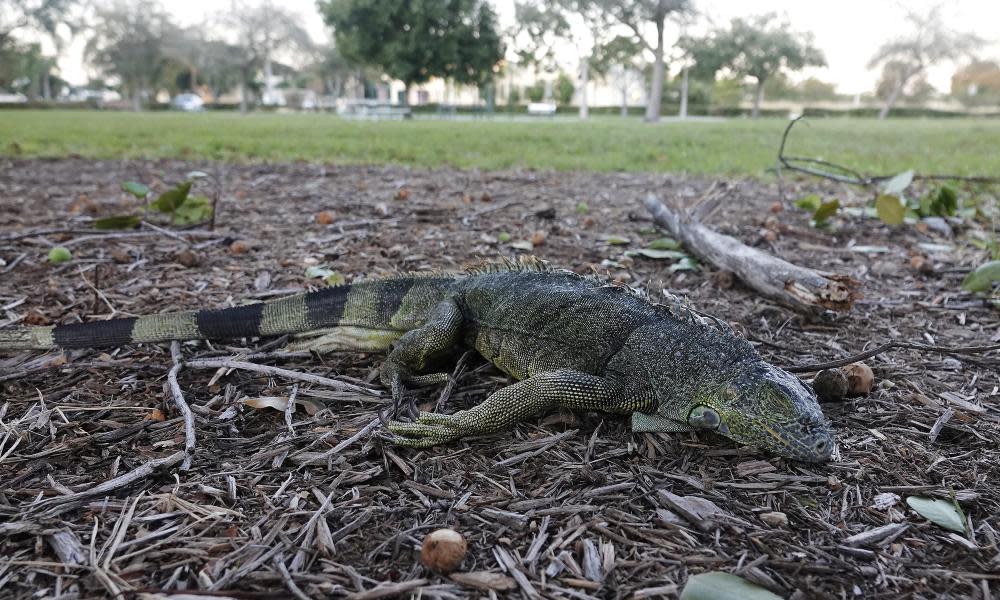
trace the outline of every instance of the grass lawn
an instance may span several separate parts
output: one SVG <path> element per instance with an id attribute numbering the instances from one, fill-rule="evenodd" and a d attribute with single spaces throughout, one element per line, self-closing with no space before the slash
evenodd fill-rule
<path id="1" fill-rule="evenodd" d="M 429 120 L 367 122 L 343 120 L 328 114 L 123 113 L 113 112 L 0 110 L 0 155 L 40 157 L 145 158 L 166 157 L 281 161 L 298 160 L 349 163 L 394 163 L 434 167 L 442 165 L 488 169 L 523 167 L 542 169 L 607 171 L 663 171 L 718 175 L 763 175 L 773 164 L 785 120 L 774 119 L 646 124 L 637 119 L 597 118 L 585 123 L 572 120 L 511 121 L 451 121 Z M 890 173 L 911 168 L 924 173 L 993 174 L 1000 172 L 1000 119 L 884 120 L 814 119 L 797 125 L 788 147 L 789 154 L 826 158 L 868 172 Z"/>

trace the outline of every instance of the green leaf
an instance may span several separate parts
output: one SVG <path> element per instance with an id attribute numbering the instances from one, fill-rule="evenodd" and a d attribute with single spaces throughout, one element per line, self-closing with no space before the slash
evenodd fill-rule
<path id="1" fill-rule="evenodd" d="M 497 236 L 497 240 L 501 243 L 505 243 L 509 242 L 512 238 L 511 234 L 507 232 L 500 232 Z"/>
<path id="2" fill-rule="evenodd" d="M 576 208 L 576 212 L 579 214 L 586 214 L 589 210 L 588 204 L 582 201 L 577 203 Z"/>
<path id="3" fill-rule="evenodd" d="M 816 194 L 811 194 L 799 199 L 794 202 L 795 206 L 814 214 L 820 207 L 822 203 L 822 198 Z"/>
<path id="4" fill-rule="evenodd" d="M 668 237 L 663 237 L 652 241 L 648 244 L 648 248 L 656 250 L 678 250 L 681 246 L 675 239 Z"/>
<path id="5" fill-rule="evenodd" d="M 173 213 L 174 221 L 177 225 L 191 225 L 206 222 L 212 217 L 212 209 L 211 202 L 207 197 L 201 196 L 190 196 L 184 203 L 176 208 Z"/>
<path id="6" fill-rule="evenodd" d="M 823 203 L 817 208 L 813 214 L 812 220 L 816 226 L 821 226 L 839 210 L 840 204 L 838 199 L 833 199 L 833 200 Z"/>
<path id="7" fill-rule="evenodd" d="M 188 196 L 192 183 L 191 181 L 185 181 L 166 191 L 150 204 L 151 207 L 163 213 L 170 214 L 175 212 L 184 203 Z"/>
<path id="8" fill-rule="evenodd" d="M 955 215 L 958 209 L 958 204 L 957 193 L 951 188 L 947 186 L 942 186 L 933 197 L 930 203 L 929 209 L 930 213 L 923 216 L 939 216 L 943 217 Z"/>
<path id="9" fill-rule="evenodd" d="M 699 267 L 698 263 L 692 257 L 685 256 L 676 263 L 670 266 L 669 270 L 670 272 L 687 271 L 696 271 Z"/>
<path id="10" fill-rule="evenodd" d="M 781 597 L 763 588 L 734 575 L 723 572 L 708 572 L 689 577 L 680 596 L 680 600 L 781 600 Z"/>
<path id="11" fill-rule="evenodd" d="M 897 196 L 901 195 L 912 182 L 914 175 L 912 169 L 898 174 L 882 183 L 881 187 L 884 194 Z"/>
<path id="12" fill-rule="evenodd" d="M 146 185 L 136 182 L 125 182 L 121 184 L 121 189 L 139 199 L 145 199 L 148 195 L 150 191 Z"/>
<path id="13" fill-rule="evenodd" d="M 98 219 L 93 222 L 95 229 L 102 230 L 125 230 L 135 228 L 141 221 L 141 216 L 137 215 L 117 215 Z"/>
<path id="14" fill-rule="evenodd" d="M 980 266 L 965 277 L 961 285 L 962 289 L 972 292 L 987 292 L 991 290 L 994 283 L 1000 281 L 1000 260 L 992 260 Z"/>
<path id="15" fill-rule="evenodd" d="M 907 504 L 920 515 L 932 522 L 946 529 L 960 533 L 965 533 L 965 518 L 955 502 L 941 499 L 932 499 L 921 497 L 911 496 L 906 499 Z"/>
<path id="16" fill-rule="evenodd" d="M 65 247 L 58 246 L 51 249 L 48 254 L 48 260 L 53 264 L 61 264 L 72 260 L 72 253 Z"/>
<path id="17" fill-rule="evenodd" d="M 898 196 L 890 194 L 880 194 L 876 200 L 876 211 L 880 220 L 889 225 L 899 225 L 903 223 L 906 210 L 905 206 Z"/>
<path id="18" fill-rule="evenodd" d="M 624 252 L 626 256 L 640 256 L 652 259 L 680 259 L 688 257 L 686 253 L 674 250 L 660 250 L 652 248 L 641 248 L 643 249 L 632 250 Z"/>
<path id="19" fill-rule="evenodd" d="M 630 243 L 630 240 L 627 238 L 615 235 L 609 235 L 604 237 L 605 244 L 614 245 L 626 245 Z"/>

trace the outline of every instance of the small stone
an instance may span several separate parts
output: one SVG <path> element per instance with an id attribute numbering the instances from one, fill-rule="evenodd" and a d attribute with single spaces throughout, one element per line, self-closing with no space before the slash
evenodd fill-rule
<path id="1" fill-rule="evenodd" d="M 381 217 L 386 217 L 390 216 L 391 212 L 388 204 L 384 202 L 380 202 L 375 205 L 374 209 L 376 214 Z"/>
<path id="2" fill-rule="evenodd" d="M 773 527 L 784 527 L 788 525 L 788 519 L 786 513 L 774 511 L 776 512 L 770 512 L 762 513 L 758 516 L 763 522 Z"/>
<path id="3" fill-rule="evenodd" d="M 410 197 L 411 193 L 409 189 L 404 187 L 400 189 L 396 192 L 395 199 L 402 201 L 406 201 Z"/>
<path id="4" fill-rule="evenodd" d="M 239 255 L 246 254 L 249 250 L 249 245 L 246 241 L 238 240 L 231 243 L 229 247 L 229 252 L 235 255 Z"/>
<path id="5" fill-rule="evenodd" d="M 781 213 L 784 209 L 784 205 L 780 201 L 776 201 L 771 204 L 769 208 L 770 212 L 776 214 Z"/>
<path id="6" fill-rule="evenodd" d="M 315 220 L 317 224 L 324 225 L 329 225 L 333 223 L 335 219 L 332 213 L 328 211 L 322 211 L 316 214 Z"/>
<path id="7" fill-rule="evenodd" d="M 778 239 L 778 235 L 776 231 L 769 229 L 763 233 L 763 239 L 768 242 L 774 242 Z"/>
<path id="8" fill-rule="evenodd" d="M 110 250 L 110 254 L 114 262 L 118 264 L 127 264 L 132 262 L 132 258 L 128 253 L 120 248 L 115 247 Z"/>
<path id="9" fill-rule="evenodd" d="M 532 235 L 531 240 L 532 246 L 539 246 L 544 245 L 547 237 L 545 231 L 536 231 Z"/>
<path id="10" fill-rule="evenodd" d="M 825 369 L 817 374 L 813 381 L 813 388 L 821 402 L 835 402 L 842 401 L 847 394 L 849 387 L 849 383 L 847 375 L 839 369 Z"/>
<path id="11" fill-rule="evenodd" d="M 466 555 L 467 549 L 467 543 L 463 536 L 455 530 L 445 528 L 433 531 L 424 538 L 421 548 L 420 560 L 424 566 L 434 571 L 446 574 L 457 569 Z"/>
<path id="12" fill-rule="evenodd" d="M 175 257 L 176 262 L 184 266 L 189 268 L 198 266 L 200 264 L 201 260 L 198 254 L 189 249 L 184 249 L 177 253 Z"/>

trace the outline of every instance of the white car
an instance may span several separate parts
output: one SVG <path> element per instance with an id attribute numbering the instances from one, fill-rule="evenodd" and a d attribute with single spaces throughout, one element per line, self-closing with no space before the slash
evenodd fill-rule
<path id="1" fill-rule="evenodd" d="M 201 97 L 193 93 L 186 93 L 175 96 L 171 101 L 171 105 L 173 109 L 191 112 L 195 112 L 204 110 L 204 102 Z"/>

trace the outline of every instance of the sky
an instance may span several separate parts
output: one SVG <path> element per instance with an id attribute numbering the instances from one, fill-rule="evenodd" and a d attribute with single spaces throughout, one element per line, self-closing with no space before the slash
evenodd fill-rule
<path id="1" fill-rule="evenodd" d="M 852 94 L 872 91 L 879 74 L 866 68 L 869 59 L 881 43 L 908 30 L 903 17 L 907 8 L 921 13 L 936 4 L 942 4 L 944 21 L 954 30 L 974 33 L 990 42 L 982 51 L 983 57 L 1000 59 L 1000 0 L 881 0 L 841 0 L 837 2 L 819 2 L 812 0 L 694 0 L 698 10 L 715 24 L 726 24 L 730 18 L 774 12 L 789 22 L 793 30 L 813 32 L 816 44 L 826 55 L 828 67 L 808 69 L 793 79 L 811 76 L 836 84 L 840 93 Z M 230 0 L 172 0 L 164 3 L 178 22 L 185 25 L 204 22 L 230 8 Z M 281 4 L 300 14 L 307 29 L 316 41 L 326 41 L 329 36 L 313 0 L 281 0 Z M 75 84 L 85 83 L 89 77 L 82 60 L 83 41 L 77 40 L 59 62 L 63 77 Z M 941 91 L 948 91 L 955 65 L 941 65 L 927 73 L 930 83 Z M 504 27 L 514 25 L 514 0 L 493 0 Z M 565 48 L 560 58 L 567 70 L 574 68 L 575 58 L 570 48 Z M 677 30 L 673 28 L 668 34 L 668 43 Z"/>

